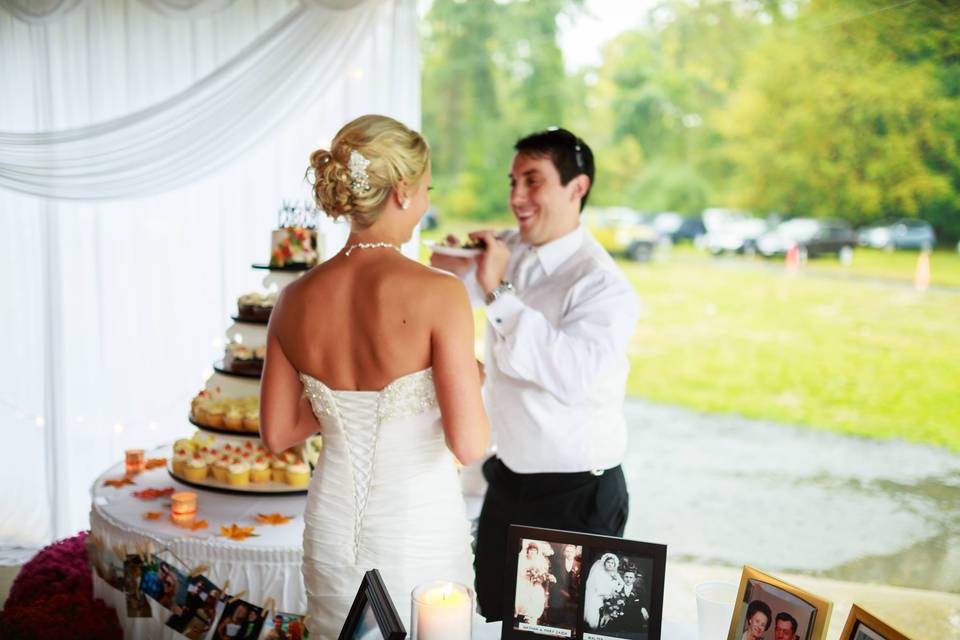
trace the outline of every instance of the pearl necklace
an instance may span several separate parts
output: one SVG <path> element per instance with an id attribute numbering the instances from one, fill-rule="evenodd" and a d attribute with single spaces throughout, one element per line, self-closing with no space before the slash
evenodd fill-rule
<path id="1" fill-rule="evenodd" d="M 349 256 L 353 250 L 358 249 L 387 248 L 391 248 L 402 253 L 401 248 L 397 245 L 385 242 L 374 242 L 372 243 L 361 242 L 348 245 L 345 249 L 345 256 Z"/>

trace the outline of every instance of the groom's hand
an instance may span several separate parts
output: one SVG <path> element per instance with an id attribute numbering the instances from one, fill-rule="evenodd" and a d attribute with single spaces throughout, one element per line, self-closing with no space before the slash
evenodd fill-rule
<path id="1" fill-rule="evenodd" d="M 473 240 L 483 240 L 486 246 L 484 253 L 477 257 L 477 281 L 486 295 L 494 289 L 498 287 L 505 276 L 510 255 L 507 245 L 497 238 L 496 234 L 490 230 L 469 233 L 469 237 Z"/>
<path id="2" fill-rule="evenodd" d="M 474 261 L 474 258 L 465 258 L 432 253 L 430 259 L 430 265 L 435 268 L 444 270 L 452 273 L 461 278 L 466 275 Z M 449 246 L 457 246 L 460 244 L 456 236 L 448 235 L 445 243 Z"/>

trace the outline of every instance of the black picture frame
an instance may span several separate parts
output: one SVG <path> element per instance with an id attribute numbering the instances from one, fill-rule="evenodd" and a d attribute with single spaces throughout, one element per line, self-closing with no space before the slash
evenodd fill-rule
<path id="1" fill-rule="evenodd" d="M 381 635 L 384 640 L 403 640 L 407 637 L 407 633 L 378 570 L 374 569 L 366 571 L 356 596 L 337 640 L 354 640 L 361 631 L 368 610 L 372 612 Z"/>
<path id="2" fill-rule="evenodd" d="M 660 640 L 661 635 L 667 545 L 585 533 L 516 525 L 509 527 L 504 590 L 504 615 L 501 640 L 529 640 L 564 637 L 574 640 Z M 575 602 L 576 614 L 572 614 L 574 604 L 567 604 L 561 612 L 561 616 L 567 616 L 563 623 L 531 624 L 528 618 L 517 613 L 523 595 L 518 593 L 518 576 L 523 548 L 534 543 L 548 543 L 555 554 L 559 548 L 565 555 L 571 545 L 575 554 L 578 547 L 581 554 L 570 560 L 580 559 L 580 574 L 576 596 L 570 596 L 570 603 Z M 643 595 L 644 620 L 634 632 L 623 626 L 617 630 L 592 628 L 585 617 L 585 601 L 589 598 L 594 603 L 597 597 L 588 594 L 587 582 L 594 565 L 604 562 L 604 558 L 611 553 L 617 555 L 617 573 L 625 566 L 625 573 L 643 573 L 639 588 L 631 594 Z M 636 560 L 643 564 L 642 572 L 633 567 Z M 538 620 L 549 618 L 550 614 L 543 610 Z M 528 551 L 528 558 L 536 552 Z M 550 590 L 546 590 L 548 604 Z M 548 627 L 538 632 L 537 627 Z M 627 565 L 619 565 L 624 561 L 629 561 Z"/>

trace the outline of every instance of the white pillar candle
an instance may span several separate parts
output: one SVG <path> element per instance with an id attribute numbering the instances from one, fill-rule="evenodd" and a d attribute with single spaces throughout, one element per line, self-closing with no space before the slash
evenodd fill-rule
<path id="1" fill-rule="evenodd" d="M 470 591 L 462 585 L 450 582 L 432 582 L 416 587 L 413 592 L 412 605 L 413 640 L 469 640 L 471 636 L 472 610 L 472 597 Z"/>

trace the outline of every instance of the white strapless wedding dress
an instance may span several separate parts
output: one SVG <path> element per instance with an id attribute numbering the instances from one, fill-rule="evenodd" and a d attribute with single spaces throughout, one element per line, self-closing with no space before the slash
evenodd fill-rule
<path id="1" fill-rule="evenodd" d="M 301 372 L 300 377 L 322 429 L 323 446 L 309 489 L 305 514 L 303 575 L 308 599 L 307 627 L 313 640 L 336 640 L 366 571 L 378 568 L 409 634 L 411 590 L 418 584 L 434 580 L 450 580 L 474 587 L 470 531 L 453 456 L 446 447 L 432 375 L 430 368 L 396 379 L 381 391 L 338 391 Z"/>

